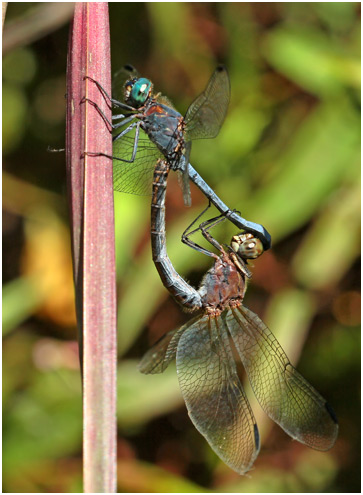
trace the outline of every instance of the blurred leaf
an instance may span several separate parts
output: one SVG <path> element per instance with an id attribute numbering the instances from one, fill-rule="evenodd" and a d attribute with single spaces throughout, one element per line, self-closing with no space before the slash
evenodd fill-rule
<path id="1" fill-rule="evenodd" d="M 24 45 L 43 37 L 47 34 L 57 29 L 70 19 L 73 13 L 73 2 L 65 2 L 58 5 L 52 4 L 42 4 L 38 5 L 30 4 L 30 7 L 20 16 L 5 23 L 5 27 L 3 35 L 3 48 L 4 54 L 18 46 Z"/>
<path id="2" fill-rule="evenodd" d="M 36 374 L 27 390 L 19 392 L 5 412 L 3 443 L 3 470 L 17 470 L 22 466 L 27 464 L 30 460 L 54 458 L 73 453 L 81 447 L 82 423 L 81 381 L 78 372 L 72 372 L 68 370 L 59 370 L 55 372 L 40 373 Z"/>
<path id="3" fill-rule="evenodd" d="M 13 477 L 8 478 L 7 473 L 3 479 L 3 491 L 7 492 L 6 488 L 8 485 L 14 488 L 15 493 L 50 493 L 56 489 L 58 493 L 82 493 L 82 481 L 80 475 L 80 471 L 82 464 L 81 458 L 74 457 L 69 459 L 30 460 L 28 464 L 23 466 L 16 470 Z"/>
<path id="4" fill-rule="evenodd" d="M 359 326 L 351 327 L 345 327 L 341 325 L 337 325 L 324 332 L 314 340 L 313 345 L 314 349 L 309 354 L 309 362 L 304 366 L 308 366 L 311 373 L 319 377 L 321 381 L 327 380 L 331 381 L 333 377 L 337 379 L 352 372 L 358 373 L 360 368 L 361 356 L 360 346 L 361 334 Z"/>
<path id="5" fill-rule="evenodd" d="M 4 410 L 5 411 L 17 391 L 23 389 L 27 389 L 33 378 L 34 371 L 33 366 L 32 352 L 34 343 L 36 337 L 26 329 L 18 329 L 17 331 L 3 339 L 3 357 L 2 363 L 3 367 L 2 384 L 2 391 Z"/>
<path id="6" fill-rule="evenodd" d="M 47 318 L 51 319 L 61 325 L 76 325 L 75 314 L 73 280 L 71 258 L 69 249 L 70 245 L 69 234 L 64 224 L 55 212 L 47 207 L 43 208 L 39 207 L 32 210 L 25 223 L 25 229 L 26 243 L 22 261 L 22 270 L 25 275 L 34 279 L 37 284 L 36 292 L 44 294 L 43 303 L 39 309 L 41 314 Z"/>
<path id="7" fill-rule="evenodd" d="M 327 104 L 321 104 L 307 117 L 293 137 L 283 155 L 279 158 L 277 166 L 279 171 L 271 181 L 254 194 L 244 211 L 253 211 L 253 217 L 258 218 L 259 222 L 267 226 L 275 242 L 280 238 L 296 230 L 307 222 L 326 199 L 345 177 L 351 175 L 356 168 L 360 154 L 360 128 L 358 116 L 345 101 L 337 101 L 334 106 Z"/>
<path id="8" fill-rule="evenodd" d="M 136 360 L 120 364 L 118 409 L 121 429 L 128 439 L 119 439 L 119 471 L 123 480 L 120 491 L 190 491 L 279 492 L 360 492 L 359 398 L 360 332 L 358 325 L 360 279 L 356 237 L 358 181 L 360 154 L 360 91 L 361 23 L 359 2 L 320 2 L 308 5 L 300 2 L 156 4 L 109 3 L 112 30 L 113 72 L 127 62 L 134 65 L 184 113 L 192 99 L 200 93 L 218 61 L 226 64 L 230 73 L 232 95 L 227 119 L 217 139 L 193 142 L 191 162 L 229 207 L 241 209 L 244 218 L 262 223 L 272 234 L 275 248 L 256 263 L 256 274 L 245 300 L 273 330 L 294 365 L 310 328 L 298 368 L 324 395 L 338 413 L 340 428 L 338 443 L 331 452 L 318 454 L 289 439 L 276 425 L 269 436 L 266 432 L 275 425 L 255 405 L 260 427 L 265 433 L 263 448 L 249 477 L 239 477 L 220 461 L 190 423 L 180 425 L 176 416 L 157 432 L 154 428 L 182 401 L 173 365 L 161 376 L 140 376 Z M 68 388 L 78 388 L 68 408 L 54 376 L 64 377 L 63 368 L 76 365 L 76 346 L 54 322 L 52 313 L 40 321 L 34 299 L 43 285 L 44 277 L 37 274 L 35 289 L 21 273 L 19 254 L 29 247 L 29 224 L 39 224 L 38 210 L 52 211 L 54 216 L 44 217 L 49 227 L 47 236 L 30 229 L 42 243 L 28 265 L 30 274 L 42 260 L 49 280 L 63 280 L 59 273 L 62 248 L 69 253 L 69 242 L 63 233 L 56 244 L 50 230 L 64 213 L 64 155 L 46 153 L 47 146 L 64 148 L 64 128 L 61 121 L 64 104 L 67 27 L 40 33 L 39 8 L 28 14 L 30 4 L 9 2 L 7 20 L 10 35 L 15 32 L 8 20 L 20 21 L 17 39 L 29 44 L 29 33 L 37 33 L 38 41 L 4 59 L 3 112 L 3 147 L 6 152 L 5 169 L 15 180 L 3 180 L 4 221 L 4 280 L 13 282 L 4 287 L 4 319 L 13 331 L 4 338 L 3 369 L 3 461 L 4 491 L 10 493 L 81 492 L 81 412 L 79 371 L 69 372 Z M 140 355 L 146 346 L 148 325 L 152 334 L 178 319 L 178 311 L 164 289 L 152 264 L 149 243 L 150 199 L 117 193 L 117 252 L 121 337 L 123 351 L 133 346 L 130 356 Z M 192 185 L 193 210 L 182 210 L 179 191 L 171 188 L 167 208 L 167 248 L 177 270 L 197 284 L 213 261 L 181 244 L 180 234 L 207 202 Z M 227 243 L 235 228 L 227 222 L 213 232 L 218 240 Z M 63 299 L 65 290 L 73 298 L 73 287 L 58 282 L 52 300 Z M 326 283 L 315 293 L 313 277 L 325 279 Z M 138 461 L 137 456 L 159 464 L 157 468 Z M 180 450 L 168 464 L 169 449 Z M 56 3 L 51 14 L 59 20 Z M 33 391 L 39 380 L 39 398 Z M 38 378 L 49 372 L 53 379 Z M 153 425 L 144 424 L 159 416 Z M 179 312 L 179 321 L 188 319 Z M 183 404 L 179 411 L 186 416 Z M 59 394 L 59 404 L 53 394 Z"/>
<path id="9" fill-rule="evenodd" d="M 17 84 L 20 86 L 25 85 L 32 81 L 37 71 L 37 62 L 34 51 L 28 48 L 19 48 L 14 50 L 5 56 L 3 62 L 3 77 L 5 81 L 11 84 Z"/>
<path id="10" fill-rule="evenodd" d="M 122 278 L 129 268 L 135 252 L 140 242 L 140 238 L 146 230 L 148 233 L 149 226 L 150 198 L 145 199 L 135 195 L 114 193 L 115 209 L 115 235 L 116 257 L 116 264 L 118 276 Z"/>
<path id="11" fill-rule="evenodd" d="M 360 225 L 361 191 L 358 177 L 356 184 L 349 188 L 344 188 L 336 192 L 327 206 L 316 220 L 313 226 L 306 235 L 302 244 L 292 260 L 292 266 L 298 281 L 306 287 L 313 289 L 322 289 L 333 284 L 337 284 L 358 257 L 360 253 Z M 357 172 L 359 171 L 357 159 Z"/>
<path id="12" fill-rule="evenodd" d="M 307 450 L 302 457 L 302 458 L 296 467 L 297 478 L 301 480 L 302 485 L 307 485 L 311 487 L 311 491 L 321 492 L 326 490 L 333 481 L 336 476 L 337 464 L 332 454 L 323 453 L 311 450 Z"/>
<path id="13" fill-rule="evenodd" d="M 175 29 L 175 26 L 182 25 L 186 26 L 190 22 L 191 14 L 190 4 L 182 2 L 147 2 L 147 6 L 151 28 L 153 55 L 158 66 L 167 63 L 171 74 L 185 73 L 190 76 L 189 83 L 194 87 L 194 91 L 200 92 L 202 88 L 198 87 L 200 83 L 203 84 L 202 79 L 195 75 L 202 76 L 205 72 L 210 73 L 214 70 L 211 50 L 197 29 L 193 33 L 188 29 Z M 176 86 L 183 87 L 182 81 L 176 75 L 175 80 Z M 187 109 L 179 109 L 183 115 Z M 189 50 L 192 42 L 194 50 Z M 173 89 L 168 94 L 172 95 Z"/>
<path id="14" fill-rule="evenodd" d="M 312 6 L 315 11 L 319 16 L 330 28 L 338 33 L 343 32 L 348 32 L 353 28 L 356 23 L 356 19 L 357 9 L 359 9 L 359 2 L 339 2 L 315 2 Z"/>
<path id="15" fill-rule="evenodd" d="M 267 112 L 263 112 L 256 108 L 250 107 L 245 103 L 235 107 L 231 104 L 226 120 L 220 133 L 215 139 L 210 141 L 206 147 L 204 142 L 198 142 L 193 144 L 192 159 L 191 163 L 196 163 L 197 169 L 202 174 L 205 172 L 212 175 L 212 183 L 209 185 L 216 187 L 223 182 L 227 174 L 238 173 L 239 180 L 243 176 L 247 154 L 251 152 L 258 142 L 264 129 L 268 123 L 269 116 Z M 211 174 L 210 167 L 213 162 L 215 170 Z"/>
<path id="16" fill-rule="evenodd" d="M 118 391 L 118 421 L 120 426 L 125 429 L 135 426 L 145 424 L 152 419 L 172 411 L 179 407 L 183 402 L 178 383 L 176 370 L 175 366 L 171 364 L 162 374 L 150 375 L 144 375 L 137 369 L 138 361 L 129 361 L 122 361 L 118 368 L 118 377 L 117 381 Z"/>
<path id="17" fill-rule="evenodd" d="M 218 491 L 225 493 L 300 493 L 311 492 L 316 493 L 328 491 L 330 486 L 336 475 L 337 466 L 331 454 L 305 449 L 302 454 L 293 459 L 288 455 L 284 458 L 280 459 L 281 468 L 272 468 L 264 465 L 260 462 L 258 468 L 253 471 L 250 477 L 241 477 L 238 481 L 218 486 Z"/>
<path id="18" fill-rule="evenodd" d="M 164 6 L 163 3 L 152 2 L 147 4 L 151 25 L 153 29 L 153 35 L 155 44 L 159 46 L 159 48 L 163 48 L 164 56 L 166 56 L 183 52 L 182 48 L 186 46 L 187 42 L 186 37 L 188 32 L 184 30 L 175 30 L 175 25 L 181 22 L 183 25 L 187 20 L 188 8 L 188 4 L 184 3 L 173 4 L 167 3 Z M 170 43 L 166 46 L 163 42 L 164 39 L 169 39 Z M 160 54 L 162 57 L 163 53 Z"/>
<path id="19" fill-rule="evenodd" d="M 15 86 L 11 86 L 8 84 L 4 83 L 2 88 L 3 114 L 2 140 L 3 146 L 3 152 L 5 155 L 16 149 L 16 148 L 22 140 L 25 131 L 26 117 L 28 110 L 28 105 L 27 100 L 23 91 Z"/>
<path id="20" fill-rule="evenodd" d="M 119 484 L 119 488 L 121 492 L 132 492 L 141 493 L 145 492 L 164 493 L 188 493 L 211 492 L 203 487 L 191 482 L 185 478 L 169 472 L 157 466 L 143 462 L 128 461 L 118 460 L 118 469 L 119 479 L 122 480 Z"/>
<path id="21" fill-rule="evenodd" d="M 2 298 L 2 306 L 3 310 L 2 315 L 2 329 L 3 335 L 5 335 L 33 314 L 39 308 L 46 298 L 46 292 L 40 287 L 36 276 L 32 277 L 23 277 L 13 280 L 3 287 Z"/>
<path id="22" fill-rule="evenodd" d="M 293 81 L 308 91 L 322 97 L 330 96 L 339 93 L 346 84 L 356 89 L 360 89 L 360 62 L 359 58 L 348 57 L 342 48 L 340 44 L 336 44 L 321 31 L 311 28 L 302 28 L 295 25 L 293 29 L 281 28 L 275 30 L 267 35 L 263 44 L 264 52 L 268 61 L 275 67 Z"/>
<path id="23" fill-rule="evenodd" d="M 234 83 L 234 90 L 232 89 L 232 99 L 238 102 L 248 100 L 256 94 L 259 90 L 259 28 L 258 23 L 253 10 L 253 6 L 248 2 L 227 2 L 223 4 L 218 4 L 221 18 L 229 40 L 227 65 Z M 234 40 L 240 40 L 236 44 Z"/>
<path id="24" fill-rule="evenodd" d="M 305 343 L 316 308 L 314 298 L 309 292 L 296 289 L 287 289 L 289 290 L 279 291 L 270 301 L 266 316 L 266 320 L 269 326 L 287 354 L 290 360 L 295 367 Z"/>
<path id="25" fill-rule="evenodd" d="M 8 210 L 15 214 L 34 220 L 39 220 L 39 212 L 44 211 L 51 210 L 51 214 L 58 213 L 63 210 L 63 204 L 61 196 L 50 191 L 36 186 L 28 182 L 22 180 L 13 175 L 3 171 L 2 180 L 3 178 L 3 205 L 4 209 Z"/>

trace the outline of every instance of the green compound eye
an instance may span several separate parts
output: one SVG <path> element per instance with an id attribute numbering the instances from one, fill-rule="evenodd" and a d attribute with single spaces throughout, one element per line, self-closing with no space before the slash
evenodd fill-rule
<path id="1" fill-rule="evenodd" d="M 138 108 L 144 105 L 150 94 L 151 89 L 152 85 L 151 81 L 145 78 L 138 78 L 127 82 L 125 85 L 125 101 L 133 107 Z"/>
<path id="2" fill-rule="evenodd" d="M 259 257 L 263 253 L 264 249 L 262 243 L 259 239 L 255 237 L 251 234 L 243 234 L 232 237 L 231 246 L 233 250 L 237 253 L 244 259 L 255 259 Z"/>

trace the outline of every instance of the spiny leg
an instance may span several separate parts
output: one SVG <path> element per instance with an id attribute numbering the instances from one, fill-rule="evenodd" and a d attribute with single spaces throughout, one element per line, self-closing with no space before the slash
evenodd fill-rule
<path id="1" fill-rule="evenodd" d="M 113 105 L 128 111 L 135 111 L 135 108 L 132 107 L 109 96 L 105 89 L 103 88 L 101 84 L 94 79 L 88 76 L 85 76 L 84 79 L 88 79 L 95 83 L 98 88 L 107 102 L 107 100 Z"/>
<path id="2" fill-rule="evenodd" d="M 182 235 L 181 239 L 183 243 L 196 250 L 211 257 L 216 258 L 217 256 L 212 252 L 204 248 L 190 239 L 190 236 L 194 234 L 200 230 L 200 226 L 197 228 L 191 231 L 191 229 L 195 224 L 205 213 L 210 207 L 211 205 L 211 204 L 210 200 L 207 206 L 195 219 L 185 230 Z"/>

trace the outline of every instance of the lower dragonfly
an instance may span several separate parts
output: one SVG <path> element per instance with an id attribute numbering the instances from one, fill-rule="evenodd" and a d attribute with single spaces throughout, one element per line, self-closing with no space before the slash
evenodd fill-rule
<path id="1" fill-rule="evenodd" d="M 251 408 L 238 375 L 232 349 L 231 340 L 243 364 L 255 395 L 266 414 L 294 439 L 312 448 L 323 451 L 330 449 L 335 443 L 338 432 L 338 424 L 334 411 L 326 401 L 299 373 L 292 365 L 277 340 L 259 317 L 243 305 L 247 281 L 251 276 L 247 264 L 249 259 L 257 258 L 263 251 L 261 242 L 250 234 L 240 234 L 232 238 L 231 246 L 222 246 L 208 231 L 224 218 L 221 216 L 201 224 L 199 228 L 206 240 L 219 251 L 219 255 L 207 250 L 202 251 L 216 259 L 213 267 L 207 272 L 199 289 L 194 289 L 177 273 L 167 255 L 165 231 L 165 193 L 169 166 L 167 162 L 160 160 L 155 168 L 152 204 L 152 239 L 153 259 L 165 286 L 178 302 L 191 312 L 201 308 L 202 313 L 178 329 L 165 334 L 145 355 L 139 365 L 140 372 L 147 373 L 162 373 L 175 357 L 179 384 L 191 420 L 216 453 L 227 465 L 240 474 L 246 473 L 251 467 L 258 454 L 260 445 L 258 428 Z M 193 247 L 199 247 L 188 238 L 196 230 L 185 235 L 185 240 Z"/>
<path id="2" fill-rule="evenodd" d="M 153 93 L 153 85 L 150 80 L 139 76 L 133 66 L 126 66 L 125 70 L 129 75 L 124 85 L 124 102 L 111 98 L 98 82 L 90 78 L 97 86 L 108 103 L 126 113 L 113 115 L 111 123 L 94 102 L 87 100 L 94 105 L 114 132 L 113 138 L 114 189 L 120 192 L 126 192 L 143 195 L 150 194 L 152 175 L 157 159 L 163 156 L 168 162 L 172 170 L 179 171 L 183 173 L 183 194 L 185 204 L 190 205 L 189 179 L 198 187 L 216 208 L 240 228 L 251 232 L 261 240 L 265 249 L 269 249 L 271 242 L 270 234 L 260 225 L 246 220 L 226 206 L 196 171 L 189 162 L 192 139 L 213 138 L 217 136 L 227 113 L 230 96 L 230 83 L 228 73 L 225 67 L 221 65 L 216 68 L 205 89 L 190 105 L 184 117 L 172 107 L 171 103 L 163 95 Z M 94 153 L 87 150 L 87 155 L 105 155 L 99 152 Z M 116 83 L 121 76 L 116 77 Z"/>

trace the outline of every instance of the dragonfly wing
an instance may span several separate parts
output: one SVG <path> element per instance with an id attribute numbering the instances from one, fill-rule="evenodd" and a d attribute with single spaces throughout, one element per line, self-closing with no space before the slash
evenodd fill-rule
<path id="1" fill-rule="evenodd" d="M 224 66 L 219 66 L 214 72 L 209 81 L 206 88 L 192 103 L 189 107 L 185 115 L 186 127 L 186 138 L 189 140 L 204 138 L 213 138 L 217 136 L 225 118 L 227 111 L 230 98 L 230 82 L 227 70 Z"/>
<path id="2" fill-rule="evenodd" d="M 226 319 L 227 326 L 248 375 L 253 391 L 261 406 L 270 418 L 282 427 L 291 437 L 312 448 L 324 451 L 334 446 L 338 431 L 338 425 L 334 412 L 327 402 L 300 374 L 291 364 L 277 340 L 263 322 L 251 311 L 241 305 L 241 307 L 229 309 Z"/>
<path id="3" fill-rule="evenodd" d="M 162 156 L 156 146 L 151 143 L 149 139 L 145 137 L 144 133 L 140 129 L 140 136 L 134 161 L 130 163 L 121 160 L 130 160 L 132 156 L 134 147 L 134 133 L 132 132 L 115 141 L 113 145 L 113 177 L 114 189 L 119 192 L 129 193 L 139 195 L 152 195 L 152 190 L 153 172 L 158 158 Z"/>
<path id="4" fill-rule="evenodd" d="M 185 206 L 191 206 L 191 194 L 189 182 L 189 161 L 191 149 L 191 142 L 186 142 L 185 144 L 184 159 L 184 164 L 185 164 L 183 173 L 182 174 L 182 183 L 183 199 Z"/>
<path id="5" fill-rule="evenodd" d="M 259 451 L 259 436 L 256 422 L 238 376 L 235 363 L 233 359 L 226 328 L 222 318 L 211 318 L 205 316 L 197 318 L 191 326 L 183 332 L 178 343 L 176 360 L 179 383 L 190 417 L 195 426 L 206 439 L 212 448 L 223 461 L 241 475 L 250 469 Z"/>
<path id="6" fill-rule="evenodd" d="M 154 374 L 161 373 L 166 369 L 169 364 L 175 357 L 178 343 L 181 336 L 188 328 L 194 325 L 194 322 L 200 317 L 196 317 L 188 322 L 179 329 L 172 330 L 160 338 L 146 353 L 143 357 L 138 366 L 139 371 L 145 374 Z"/>

